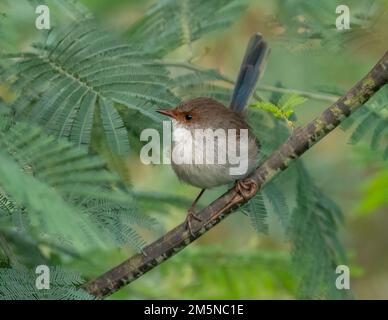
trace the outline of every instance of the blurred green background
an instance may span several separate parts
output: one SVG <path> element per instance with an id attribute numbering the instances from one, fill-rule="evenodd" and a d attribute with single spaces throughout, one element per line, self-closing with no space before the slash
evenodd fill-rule
<path id="1" fill-rule="evenodd" d="M 270 225 L 270 235 L 258 235 L 251 226 L 248 218 L 238 213 L 227 219 L 178 255 L 111 297 L 119 299 L 128 298 L 160 298 L 291 299 L 296 297 L 296 281 L 289 272 L 290 267 L 289 248 L 273 217 L 269 217 Z M 278 40 L 278 36 L 289 32 L 281 22 L 284 14 L 303 21 L 303 15 L 295 15 L 286 8 L 282 8 L 282 1 L 264 1 L 252 0 L 246 13 L 229 28 L 215 32 L 194 43 L 191 53 L 189 48 L 181 47 L 166 58 L 185 60 L 193 54 L 196 65 L 219 70 L 230 78 L 235 78 L 249 37 L 256 32 L 261 32 L 270 44 L 271 53 L 264 77 L 260 80 L 261 84 L 274 85 L 280 81 L 285 88 L 316 92 L 321 88 L 336 88 L 336 91 L 344 92 L 363 76 L 382 55 L 387 48 L 388 28 L 387 1 L 378 2 L 383 9 L 379 18 L 371 22 L 371 26 L 361 30 L 367 35 L 345 44 L 343 48 L 335 51 L 330 48 L 310 49 L 305 47 L 315 43 L 302 42 L 299 48 L 288 50 L 287 43 Z M 386 231 L 388 223 L 388 162 L 382 160 L 381 153 L 370 149 L 367 142 L 352 145 L 347 142 L 351 133 L 337 129 L 303 156 L 310 173 L 320 188 L 339 204 L 345 216 L 345 222 L 340 231 L 340 237 L 349 253 L 351 265 L 351 288 L 356 298 L 364 299 L 388 299 L 388 235 Z M 169 166 L 147 166 L 141 163 L 137 154 L 132 154 L 128 159 L 128 170 L 131 182 L 136 192 L 145 193 L 164 191 L 172 195 L 181 196 L 189 202 L 199 192 L 196 188 L 180 183 Z M 91 10 L 108 27 L 119 31 L 125 30 L 139 18 L 154 1 L 116 0 L 105 1 L 81 0 L 83 4 Z M 67 265 L 91 277 L 108 269 L 121 262 L 134 252 L 129 247 L 110 252 L 92 252 L 86 261 L 68 261 Z M 25 11 L 25 6 L 21 6 L 11 13 L 18 20 L 18 47 L 24 49 L 37 35 L 38 31 L 26 27 L 26 21 L 35 17 L 34 11 Z M 163 225 L 160 231 L 170 229 L 184 220 L 185 211 L 171 205 L 156 207 L 151 210 L 153 216 Z M 297 125 L 302 125 L 312 119 L 329 105 L 328 101 L 310 99 L 297 110 Z M 374 1 L 346 1 L 349 6 L 367 14 Z M 218 188 L 205 193 L 199 205 L 204 206 L 223 192 L 226 188 Z M 333 24 L 337 15 L 333 12 L 324 13 L 327 24 Z M 308 32 L 302 26 L 295 29 L 296 33 Z M 0 95 L 7 97 L 7 92 L 0 86 Z M 155 236 L 144 234 L 151 241 Z M 271 93 L 262 92 L 264 99 Z"/>

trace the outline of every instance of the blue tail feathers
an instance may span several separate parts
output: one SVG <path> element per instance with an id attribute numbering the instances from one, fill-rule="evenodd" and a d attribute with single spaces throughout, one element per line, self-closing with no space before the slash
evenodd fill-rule
<path id="1" fill-rule="evenodd" d="M 264 65 L 267 56 L 269 51 L 266 43 L 261 34 L 255 34 L 249 41 L 243 61 L 241 65 L 230 105 L 231 109 L 236 112 L 242 112 L 247 104 L 249 99 L 251 96 Z"/>

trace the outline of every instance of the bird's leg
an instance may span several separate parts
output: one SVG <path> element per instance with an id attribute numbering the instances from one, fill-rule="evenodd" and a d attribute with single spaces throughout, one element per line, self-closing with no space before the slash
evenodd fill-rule
<path id="1" fill-rule="evenodd" d="M 200 221 L 202 220 L 199 216 L 195 214 L 195 207 L 200 198 L 203 194 L 205 190 L 206 189 L 202 189 L 188 210 L 185 222 L 187 227 L 187 228 L 192 236 L 194 236 L 191 226 L 191 219 L 197 219 L 195 220 Z"/>

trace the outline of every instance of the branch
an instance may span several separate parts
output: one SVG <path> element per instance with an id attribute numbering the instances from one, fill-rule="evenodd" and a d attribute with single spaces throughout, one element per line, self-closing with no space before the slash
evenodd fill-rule
<path id="1" fill-rule="evenodd" d="M 260 85 L 260 84 L 256 86 L 256 90 L 259 91 L 265 91 L 278 93 L 285 94 L 290 94 L 295 93 L 301 96 L 312 99 L 330 102 L 335 102 L 339 97 L 335 95 L 329 94 L 320 93 L 305 91 L 301 90 L 284 88 L 266 85 Z"/>
<path id="2" fill-rule="evenodd" d="M 290 94 L 294 93 L 307 98 L 329 102 L 335 102 L 340 97 L 335 95 L 317 92 L 313 92 L 295 89 L 285 88 L 273 86 L 262 84 L 257 84 L 255 91 L 262 91 L 276 93 L 286 94 Z M 193 71 L 203 72 L 208 70 L 201 68 L 186 61 L 174 61 L 164 60 L 159 63 L 165 66 L 182 68 Z M 220 80 L 233 86 L 235 85 L 235 81 L 226 76 L 219 74 Z"/>
<path id="3" fill-rule="evenodd" d="M 197 214 L 203 219 L 199 221 L 193 220 L 192 225 L 193 236 L 188 231 L 184 224 L 179 225 L 154 242 L 144 248 L 143 252 L 135 255 L 97 278 L 86 283 L 83 288 L 92 295 L 102 298 L 115 292 L 125 285 L 130 283 L 177 253 L 216 225 L 240 205 L 250 200 L 263 185 L 288 167 L 291 162 L 299 157 L 335 128 L 355 110 L 366 102 L 376 92 L 388 82 L 388 50 L 381 59 L 365 77 L 327 109 L 317 118 L 309 123 L 305 127 L 296 129 L 283 145 L 261 164 L 246 181 L 247 188 L 242 192 L 233 187 Z"/>

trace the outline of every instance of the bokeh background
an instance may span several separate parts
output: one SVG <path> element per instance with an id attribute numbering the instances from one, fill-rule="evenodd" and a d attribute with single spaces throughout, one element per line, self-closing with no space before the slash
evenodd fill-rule
<path id="1" fill-rule="evenodd" d="M 254 32 L 261 32 L 271 45 L 271 55 L 261 84 L 270 85 L 280 84 L 285 88 L 310 92 L 343 93 L 365 74 L 387 49 L 388 29 L 388 1 L 330 1 L 330 6 L 323 6 L 320 14 L 316 18 L 316 24 L 324 24 L 333 35 L 333 43 L 328 43 L 326 47 L 318 47 L 314 41 L 303 40 L 303 35 L 313 32 L 305 24 L 309 10 L 301 5 L 303 1 L 268 1 L 250 0 L 248 9 L 231 27 L 209 34 L 193 44 L 192 48 L 183 47 L 175 51 L 166 58 L 184 60 L 192 56 L 196 65 L 218 69 L 230 78 L 234 78 L 237 74 L 248 39 Z M 269 217 L 270 231 L 268 235 L 258 234 L 251 226 L 248 218 L 239 213 L 231 216 L 174 258 L 168 261 L 111 297 L 118 299 L 166 298 L 291 299 L 296 298 L 296 283 L 290 272 L 289 246 L 273 217 Z M 388 162 L 382 159 L 382 152 L 370 149 L 366 140 L 355 145 L 348 143 L 351 132 L 337 129 L 303 156 L 308 169 L 318 186 L 338 204 L 344 213 L 345 220 L 338 233 L 350 257 L 351 287 L 354 297 L 364 299 L 388 299 Z M 140 194 L 165 192 L 189 201 L 196 196 L 198 189 L 180 183 L 169 166 L 146 166 L 141 163 L 137 154 L 131 154 L 128 160 L 128 173 L 134 189 Z M 125 30 L 139 18 L 154 1 L 116 0 L 105 1 L 81 0 L 106 26 L 119 31 Z M 89 276 L 97 275 L 122 261 L 134 252 L 128 247 L 109 252 L 92 252 L 85 262 L 68 260 L 67 265 L 81 271 Z M 16 24 L 17 47 L 22 49 L 28 47 L 33 39 L 39 36 L 37 31 L 28 27 L 26 22 L 35 17 L 35 12 L 26 10 L 26 6 L 20 0 L 20 7 L 14 5 L 10 13 Z M 359 28 L 360 36 L 343 43 L 336 39 L 335 20 L 337 16 L 333 9 L 337 4 L 346 4 L 360 14 L 350 22 L 352 28 Z M 184 220 L 185 214 L 183 209 L 173 205 L 156 206 L 147 209 L 161 224 L 161 232 L 173 227 Z M 330 102 L 320 99 L 310 99 L 296 110 L 297 125 L 302 125 L 312 119 L 328 106 Z M 204 206 L 223 192 L 226 188 L 218 188 L 205 193 L 199 205 Z M 293 35 L 302 39 L 298 45 L 291 45 L 289 40 Z M 7 97 L 7 91 L 0 86 L 0 96 Z M 263 91 L 261 96 L 267 99 L 270 93 Z M 150 240 L 154 239 L 154 234 L 145 235 Z M 317 6 L 319 1 L 308 1 Z"/>

